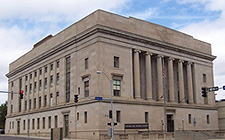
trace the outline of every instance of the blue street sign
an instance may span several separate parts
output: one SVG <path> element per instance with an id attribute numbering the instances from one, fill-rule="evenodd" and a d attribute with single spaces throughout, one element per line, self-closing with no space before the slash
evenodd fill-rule
<path id="1" fill-rule="evenodd" d="M 225 90 L 225 86 L 223 86 L 223 90 Z"/>
<path id="2" fill-rule="evenodd" d="M 95 97 L 95 100 L 102 100 L 104 98 L 100 97 Z"/>

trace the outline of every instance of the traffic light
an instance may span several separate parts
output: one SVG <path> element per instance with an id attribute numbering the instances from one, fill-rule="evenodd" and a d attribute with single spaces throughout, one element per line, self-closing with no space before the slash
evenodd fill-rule
<path id="1" fill-rule="evenodd" d="M 112 110 L 109 110 L 109 118 L 112 118 Z"/>
<path id="2" fill-rule="evenodd" d="M 24 91 L 22 90 L 20 90 L 19 96 L 20 94 L 20 99 L 23 99 Z"/>
<path id="3" fill-rule="evenodd" d="M 202 97 L 207 97 L 207 88 L 206 87 L 202 87 Z"/>
<path id="4" fill-rule="evenodd" d="M 74 102 L 77 103 L 78 101 L 78 95 L 76 93 L 74 96 Z"/>

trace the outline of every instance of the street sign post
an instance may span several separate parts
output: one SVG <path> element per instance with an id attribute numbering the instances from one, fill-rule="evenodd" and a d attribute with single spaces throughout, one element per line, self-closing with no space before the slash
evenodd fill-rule
<path id="1" fill-rule="evenodd" d="M 208 88 L 208 90 L 209 92 L 218 91 L 219 89 L 218 85 L 217 87 L 212 87 Z"/>

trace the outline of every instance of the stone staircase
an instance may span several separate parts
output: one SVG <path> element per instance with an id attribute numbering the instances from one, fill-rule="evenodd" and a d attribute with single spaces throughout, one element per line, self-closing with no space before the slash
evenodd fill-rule
<path id="1" fill-rule="evenodd" d="M 177 131 L 175 132 L 174 133 L 174 140 L 213 140 L 220 139 L 216 137 L 215 134 L 216 133 L 204 131 Z"/>

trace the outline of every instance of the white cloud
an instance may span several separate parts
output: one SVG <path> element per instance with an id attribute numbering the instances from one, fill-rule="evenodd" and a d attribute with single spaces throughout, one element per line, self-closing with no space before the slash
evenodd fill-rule
<path id="1" fill-rule="evenodd" d="M 207 0 L 207 3 L 205 3 L 205 7 L 211 10 L 221 11 L 222 13 L 220 17 L 217 20 L 213 21 L 207 20 L 197 23 L 191 24 L 181 29 L 181 31 L 185 32 L 194 36 L 195 38 L 211 43 L 212 47 L 212 54 L 218 57 L 214 61 L 214 81 L 215 85 L 220 86 L 221 86 L 225 85 L 225 72 L 223 68 L 225 65 L 225 57 L 224 59 L 225 45 L 224 39 L 225 33 L 225 27 L 224 29 L 225 21 L 224 15 L 225 11 L 225 1 L 217 0 L 210 0 L 212 1 Z M 218 100 L 220 98 L 224 98 L 225 91 L 219 91 L 217 96 Z M 191 0 L 190 1 L 194 2 L 197 0 Z M 222 7 L 221 3 L 222 4 L 224 5 Z"/>
<path id="2" fill-rule="evenodd" d="M 0 6 L 1 4 L 0 13 L 0 48 L 1 52 L 0 59 L 0 90 L 7 90 L 8 86 L 7 78 L 5 76 L 6 73 L 8 73 L 8 68 L 9 64 L 30 50 L 37 41 L 51 33 L 53 35 L 63 28 L 60 24 L 64 24 L 64 26 L 71 24 L 82 18 L 97 9 L 103 9 L 109 11 L 119 11 L 123 9 L 130 0 L 62 0 L 16 0 L 0 0 Z M 0 104 L 4 103 L 7 98 L 7 94 L 0 94 Z"/>

